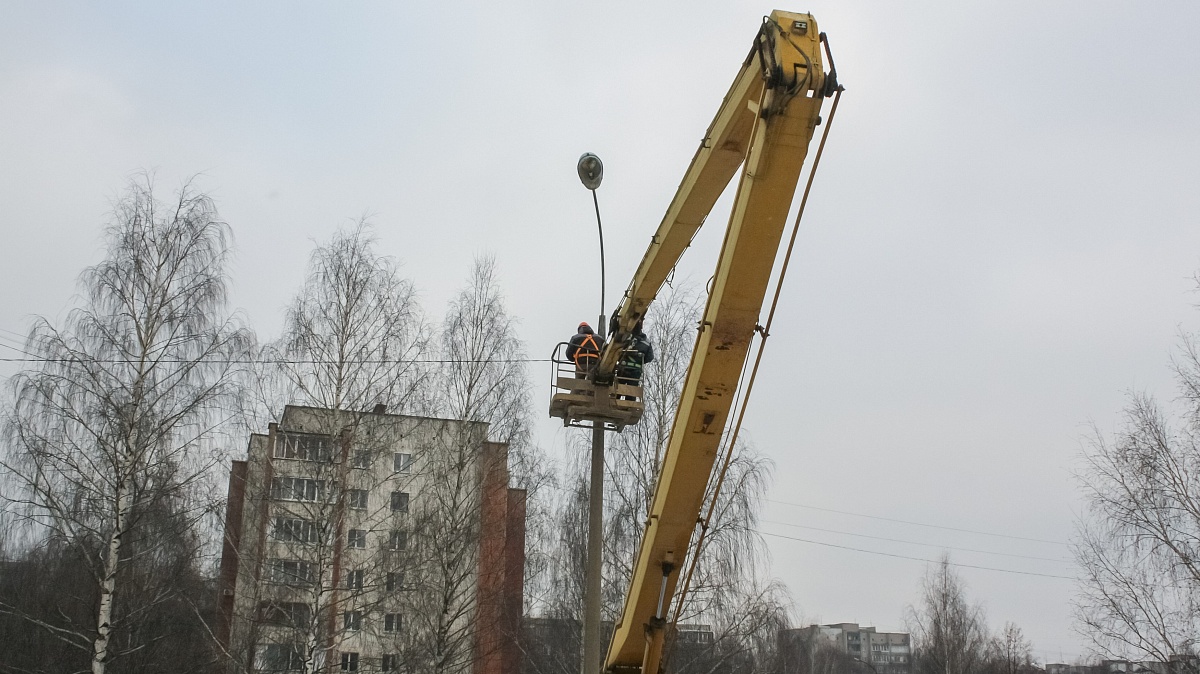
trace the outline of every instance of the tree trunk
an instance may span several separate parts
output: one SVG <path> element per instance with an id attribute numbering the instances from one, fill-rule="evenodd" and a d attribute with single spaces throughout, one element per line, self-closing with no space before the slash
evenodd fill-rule
<path id="1" fill-rule="evenodd" d="M 104 565 L 104 574 L 100 587 L 100 599 L 98 608 L 92 665 L 92 674 L 105 674 L 112 626 L 112 617 L 117 573 L 119 566 L 122 538 L 128 521 L 130 506 L 130 498 L 128 480 L 123 478 L 118 484 L 116 496 L 116 520 L 114 529 L 109 538 Z M 122 472 L 126 472 L 126 466 L 122 466 Z"/>

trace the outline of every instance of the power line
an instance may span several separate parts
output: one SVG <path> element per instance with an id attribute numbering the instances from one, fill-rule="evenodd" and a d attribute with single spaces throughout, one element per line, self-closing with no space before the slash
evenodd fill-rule
<path id="1" fill-rule="evenodd" d="M 935 560 L 846 546 L 779 534 L 756 529 L 754 530 L 761 535 L 817 545 L 896 558 L 929 563 L 940 563 L 940 560 Z M 965 568 L 995 571 L 999 572 L 1069 580 L 1075 580 L 1074 577 L 991 567 L 950 562 L 948 563 L 953 566 Z M 574 492 L 573 488 L 557 485 L 544 485 L 558 491 L 570 493 Z M 860 535 L 847 532 L 839 532 L 831 530 L 819 529 L 833 533 L 850 533 L 850 535 Z M 1049 558 L 1031 557 L 1033 559 L 1044 559 L 1052 561 L 1066 561 L 1064 560 L 1053 560 Z M 770 524 L 782 524 L 774 522 L 763 521 Z M 800 526 L 785 524 L 783 526 Z M 1010 555 L 1015 556 L 1026 557 L 1021 555 Z M 885 540 L 897 540 L 895 539 L 881 539 Z M 969 550 L 975 552 L 987 552 L 979 551 Z M 989 553 L 993 554 L 1005 554 L 1003 553 Z"/>
<path id="2" fill-rule="evenodd" d="M 0 332 L 4 332 L 19 338 L 23 341 L 28 337 L 26 335 L 16 332 L 2 328 L 0 328 Z"/>
<path id="3" fill-rule="evenodd" d="M 345 362 L 357 364 L 389 364 L 412 363 L 430 364 L 467 363 L 545 363 L 554 362 L 550 359 L 385 359 L 373 360 L 349 360 Z M 201 362 L 223 364 L 288 364 L 292 365 L 315 364 L 333 364 L 334 361 L 325 360 L 241 359 L 149 359 L 157 363 L 176 364 Z M 84 362 L 108 364 L 134 364 L 140 361 L 133 359 L 60 358 L 28 357 L 30 358 L 0 358 L 0 362 L 36 362 L 55 363 Z"/>
<path id="4" fill-rule="evenodd" d="M 399 364 L 403 363 L 426 364 L 525 363 L 550 363 L 552 359 L 369 359 L 365 360 L 348 360 L 347 362 L 357 364 Z M 202 363 L 225 364 L 262 364 L 285 365 L 308 365 L 333 364 L 335 361 L 325 360 L 255 359 L 151 359 L 156 363 L 171 364 Z M 24 358 L 0 358 L 0 362 L 29 363 L 69 363 L 82 362 L 102 364 L 135 364 L 140 361 L 133 359 L 102 359 L 82 357 L 78 358 L 50 358 L 31 356 Z M 24 353 L 29 353 L 1 342 L 0 347 L 4 347 Z"/>
<path id="5" fill-rule="evenodd" d="M 1069 545 L 1060 541 L 1019 536 L 969 529 L 944 526 L 886 517 L 813 506 L 771 499 L 765 499 L 769 502 L 796 507 L 872 519 L 923 527 L 989 536 L 1008 539 L 1051 544 L 1069 547 Z"/>
<path id="6" fill-rule="evenodd" d="M 406 363 L 439 364 L 494 363 L 551 363 L 554 359 L 518 358 L 509 359 L 373 359 L 348 361 L 358 364 L 395 364 Z M 71 358 L 47 358 L 30 352 L 21 346 L 14 346 L 0 341 L 0 346 L 25 354 L 28 358 L 0 358 L 0 362 L 33 363 L 59 363 L 82 362 L 110 364 L 131 364 L 139 362 L 135 359 L 103 359 L 83 357 Z M 174 364 L 202 362 L 220 364 L 272 364 L 281 365 L 330 364 L 334 362 L 329 360 L 255 359 L 215 359 L 203 358 L 201 359 L 151 359 L 158 363 Z M 15 339 L 0 334 L 0 340 L 18 343 Z M 0 327 L 0 331 L 14 335 L 19 334 Z"/>
<path id="7" fill-rule="evenodd" d="M 772 533 L 760 531 L 762 535 L 805 543 L 864 553 L 935 564 L 940 564 L 944 560 L 934 560 L 871 550 L 863 549 Z M 946 562 L 950 566 L 1015 574 L 1075 581 L 1074 577 L 1058 575 L 974 565 L 951 562 Z"/>
<path id="8" fill-rule="evenodd" d="M 1061 563 L 1072 563 L 1071 560 L 991 551 L 956 547 L 862 534 L 857 533 L 768 520 L 760 520 L 764 523 L 831 533 L 848 535 L 877 540 L 927 546 L 950 550 L 988 554 L 1044 561 L 1051 561 Z M 894 520 L 887 518 L 803 505 L 769 499 L 763 499 L 770 502 L 828 511 L 890 521 L 895 521 L 933 528 L 944 529 L 989 535 L 1006 538 L 1015 538 L 1019 540 L 1029 540 L 1066 545 L 1058 542 L 1039 539 L 1031 539 L 966 529 L 960 529 L 899 520 Z M 554 485 L 546 485 L 553 489 L 570 493 L 574 491 L 569 487 Z M 867 550 L 862 551 L 870 553 L 901 557 L 907 559 L 919 559 L 911 557 Z M 760 534 L 785 538 L 790 538 L 783 535 L 757 530 Z M 833 547 L 845 547 L 798 538 L 796 539 L 823 545 L 829 545 Z M 1026 572 L 1010 571 L 1014 573 L 1024 573 Z M 922 559 L 919 561 L 935 561 Z M 968 565 L 959 565 L 974 568 Z M 993 570 L 1007 571 L 1002 569 Z"/>
<path id="9" fill-rule="evenodd" d="M 7 348 L 29 356 L 33 359 L 40 358 L 35 354 L 31 353 L 22 348 L 1 342 L 0 343 L 0 347 Z M 0 362 L 5 362 L 11 360 L 9 359 L 0 359 Z M 7 339 L 2 336 L 0 338 Z M 15 341 L 14 339 L 9 341 Z M 10 359 L 13 360 L 18 360 L 16 359 Z"/>
<path id="10" fill-rule="evenodd" d="M 949 546 L 877 536 L 789 523 L 766 520 L 761 520 L 765 523 L 788 527 L 853 536 L 869 539 L 940 548 L 948 550 L 986 554 L 1026 559 L 1056 562 L 1061 563 L 1072 563 L 1072 560 L 1018 554 Z"/>

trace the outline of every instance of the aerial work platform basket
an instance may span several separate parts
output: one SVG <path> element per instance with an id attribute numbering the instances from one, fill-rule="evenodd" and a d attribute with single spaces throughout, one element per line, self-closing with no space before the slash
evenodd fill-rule
<path id="1" fill-rule="evenodd" d="M 643 394 L 640 380 L 621 376 L 619 371 L 610 384 L 600 384 L 595 381 L 594 371 L 579 371 L 574 362 L 565 358 L 566 341 L 557 345 L 552 356 L 550 416 L 562 419 L 565 426 L 590 427 L 602 426 L 605 430 L 620 431 L 626 426 L 637 424 L 644 413 Z M 634 359 L 640 363 L 641 355 L 632 350 L 623 354 L 623 358 Z"/>

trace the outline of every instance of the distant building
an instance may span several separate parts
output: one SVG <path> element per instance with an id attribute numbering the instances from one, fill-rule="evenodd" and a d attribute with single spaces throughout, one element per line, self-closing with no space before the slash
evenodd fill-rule
<path id="1" fill-rule="evenodd" d="M 786 672 L 802 670 L 803 659 L 811 659 L 817 657 L 823 649 L 842 654 L 852 659 L 869 665 L 871 670 L 877 674 L 912 674 L 912 654 L 910 636 L 906 633 L 877 632 L 874 627 L 863 627 L 855 623 L 838 623 L 785 630 L 779 634 L 779 645 L 784 662 Z"/>
<path id="2" fill-rule="evenodd" d="M 287 406 L 279 423 L 250 438 L 246 461 L 233 461 L 219 584 L 218 639 L 232 656 L 232 667 L 241 671 L 418 671 L 433 647 L 451 651 L 452 670 L 467 674 L 516 674 L 520 668 L 519 634 L 524 571 L 525 491 L 508 487 L 507 444 L 487 442 L 487 424 L 386 414 L 382 406 L 367 414 Z M 438 615 L 445 622 L 448 646 L 431 646 Z"/>
<path id="3" fill-rule="evenodd" d="M 527 674 L 575 674 L 581 670 L 581 639 L 582 625 L 578 620 L 563 618 L 533 617 L 526 616 L 523 621 L 523 634 L 521 640 L 523 650 L 522 673 Z M 681 624 L 672 628 L 673 640 L 670 653 L 669 672 L 694 671 L 689 665 L 699 661 L 710 652 L 716 639 L 711 625 Z M 601 621 L 602 658 L 606 653 L 615 626 L 612 621 Z M 709 671 L 707 666 L 698 671 Z M 711 666 L 711 659 L 704 664 Z"/>
<path id="4" fill-rule="evenodd" d="M 525 616 L 523 620 L 521 643 L 523 654 L 521 670 L 524 674 L 575 674 L 580 671 L 582 655 L 582 625 L 580 621 L 568 618 L 538 617 Z M 614 622 L 602 619 L 600 628 L 603 656 L 613 632 Z"/>
<path id="5" fill-rule="evenodd" d="M 1046 674 L 1096 674 L 1095 667 L 1088 665 L 1057 663 L 1048 663 L 1045 667 Z"/>
<path id="6" fill-rule="evenodd" d="M 676 624 L 668 634 L 668 640 L 664 654 L 668 673 L 673 674 L 677 672 L 722 672 L 737 671 L 731 666 L 737 661 L 729 661 L 723 668 L 717 665 L 722 659 L 722 653 L 716 647 L 716 636 L 710 624 Z"/>
<path id="7" fill-rule="evenodd" d="M 543 617 L 537 618 L 525 616 L 523 620 L 523 631 L 521 641 L 523 649 L 522 672 L 526 674 L 557 674 L 561 672 L 579 672 L 581 653 L 581 623 L 577 620 Z"/>
<path id="8" fill-rule="evenodd" d="M 715 640 L 715 635 L 711 625 L 701 624 L 680 624 L 675 626 L 675 641 L 676 647 L 687 646 L 705 647 L 712 646 Z"/>
<path id="9" fill-rule="evenodd" d="M 1200 670 L 1200 659 L 1193 656 L 1172 656 L 1168 662 L 1152 661 L 1136 661 L 1109 659 L 1091 665 L 1048 663 L 1045 667 L 1046 674 L 1191 674 Z"/>

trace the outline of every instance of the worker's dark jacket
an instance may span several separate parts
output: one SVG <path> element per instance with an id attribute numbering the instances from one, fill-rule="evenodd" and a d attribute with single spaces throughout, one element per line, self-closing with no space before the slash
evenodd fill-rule
<path id="1" fill-rule="evenodd" d="M 652 345 L 643 331 L 634 333 L 631 344 L 623 354 L 620 364 L 620 371 L 619 376 L 625 379 L 633 380 L 631 384 L 640 381 L 644 365 L 654 360 Z"/>
<path id="2" fill-rule="evenodd" d="M 597 364 L 599 352 L 604 343 L 603 338 L 595 333 L 589 326 L 579 327 L 577 334 L 573 336 L 568 344 L 565 355 L 576 364 L 577 370 L 584 371 L 589 371 Z"/>

